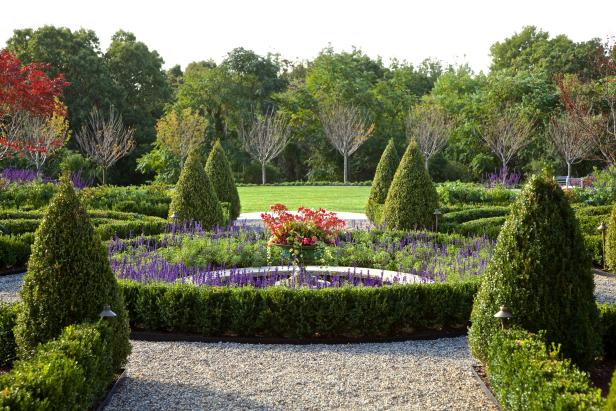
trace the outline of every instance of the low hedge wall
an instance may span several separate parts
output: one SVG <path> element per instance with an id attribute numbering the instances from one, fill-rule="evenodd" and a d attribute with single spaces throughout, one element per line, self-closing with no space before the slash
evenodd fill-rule
<path id="1" fill-rule="evenodd" d="M 265 288 L 198 287 L 188 284 L 176 284 L 156 283 L 145 284 L 122 280 L 120 284 L 129 313 L 131 325 L 134 329 L 191 333 L 209 337 L 222 336 L 263 336 L 285 338 L 349 338 L 392 337 L 409 335 L 418 330 L 466 329 L 478 282 L 400 285 L 380 288 L 347 288 L 312 290 L 277 287 Z"/>
<path id="2" fill-rule="evenodd" d="M 32 359 L 16 361 L 12 370 L 8 373 L 0 376 L 0 409 L 19 409 L 82 410 L 87 409 L 104 394 L 107 387 L 113 380 L 112 360 L 110 346 L 106 341 L 111 331 L 103 321 L 96 324 L 81 324 L 67 327 L 58 338 L 40 346 Z"/>
<path id="3" fill-rule="evenodd" d="M 567 359 L 560 359 L 559 349 L 554 347 L 547 349 L 542 337 L 523 330 L 508 330 L 496 334 L 489 347 L 488 358 L 488 377 L 492 390 L 504 410 L 601 410 L 604 405 L 604 401 L 601 396 L 601 390 L 593 386 L 587 374 L 577 368 Z"/>
<path id="4" fill-rule="evenodd" d="M 19 306 L 18 304 L 11 304 L 0 302 L 0 367 L 10 367 L 16 359 L 16 346 L 15 337 L 13 332 L 16 322 Z"/>
<path id="5" fill-rule="evenodd" d="M 612 359 L 616 359 L 616 304 L 598 304 L 600 316 L 601 331 L 603 337 L 604 357 Z"/>
<path id="6" fill-rule="evenodd" d="M 477 207 L 465 209 L 459 211 L 455 211 L 444 214 L 442 218 L 442 225 L 453 224 L 458 224 L 473 220 L 474 220 L 492 217 L 500 217 L 505 216 L 510 212 L 510 208 L 506 206 L 493 206 L 489 207 Z"/>
<path id="7" fill-rule="evenodd" d="M 27 263 L 30 253 L 31 246 L 34 240 L 34 236 L 32 232 L 19 235 L 0 235 L 0 269 L 10 269 L 14 267 L 23 267 Z"/>

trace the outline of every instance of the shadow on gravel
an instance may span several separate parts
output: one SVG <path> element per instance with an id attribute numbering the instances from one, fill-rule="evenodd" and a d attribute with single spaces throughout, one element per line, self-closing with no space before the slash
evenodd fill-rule
<path id="1" fill-rule="evenodd" d="M 232 409 L 267 410 L 282 410 L 282 408 L 277 408 L 243 397 L 240 393 L 227 391 L 212 390 L 206 386 L 198 386 L 187 384 L 169 382 L 149 381 L 132 378 L 129 376 L 125 378 L 104 411 L 127 410 L 209 410 Z"/>

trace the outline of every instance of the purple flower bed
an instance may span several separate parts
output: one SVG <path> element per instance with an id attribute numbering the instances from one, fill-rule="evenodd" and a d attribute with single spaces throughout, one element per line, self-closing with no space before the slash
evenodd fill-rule
<path id="1" fill-rule="evenodd" d="M 519 185 L 522 176 L 521 173 L 515 171 L 511 172 L 506 168 L 502 168 L 494 172 L 484 175 L 482 179 L 482 183 L 487 187 L 492 188 L 498 186 L 503 186 L 507 188 L 514 188 Z"/>
<path id="2" fill-rule="evenodd" d="M 259 226 L 235 225 L 206 232 L 198 224 L 187 223 L 180 225 L 170 225 L 164 235 L 156 239 L 140 237 L 122 241 L 116 238 L 109 246 L 109 258 L 113 270 L 120 279 L 128 279 L 143 282 L 159 281 L 168 282 L 188 282 L 198 285 L 239 287 L 250 286 L 259 288 L 279 285 L 294 287 L 299 285 L 314 288 L 323 288 L 349 286 L 379 287 L 396 283 L 466 280 L 478 277 L 483 273 L 491 256 L 494 242 L 486 238 L 467 239 L 457 236 L 444 236 L 424 231 L 410 232 L 350 231 L 341 236 L 334 245 L 324 247 L 319 265 L 367 268 L 347 268 L 340 272 L 308 271 L 301 269 L 294 274 L 287 271 L 291 262 L 267 249 L 268 232 Z M 382 276 L 385 269 L 399 274 Z"/>
<path id="3" fill-rule="evenodd" d="M 0 172 L 0 178 L 11 183 L 21 184 L 28 183 L 39 180 L 36 171 L 28 169 L 6 168 Z M 87 179 L 83 177 L 81 170 L 71 173 L 71 179 L 75 187 L 80 189 L 92 186 L 94 182 L 92 178 Z M 53 183 L 55 184 L 59 181 L 46 176 L 41 176 L 41 181 L 45 183 Z"/>

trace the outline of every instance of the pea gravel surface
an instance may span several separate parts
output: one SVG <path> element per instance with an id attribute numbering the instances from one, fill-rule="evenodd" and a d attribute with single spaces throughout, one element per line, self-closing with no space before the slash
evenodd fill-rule
<path id="1" fill-rule="evenodd" d="M 595 274 L 594 278 L 595 284 L 595 296 L 597 301 L 601 303 L 616 304 L 616 275 L 612 273 L 608 273 L 598 270 L 594 270 Z"/>
<path id="2" fill-rule="evenodd" d="M 23 273 L 17 274 L 0 276 L 0 301 L 7 302 L 16 302 L 20 300 L 18 293 L 22 286 L 23 282 Z"/>
<path id="3" fill-rule="evenodd" d="M 226 343 L 162 342 L 132 341 L 133 349 L 127 365 L 128 376 L 123 381 L 105 410 L 381 410 L 496 410 L 471 372 L 472 359 L 469 353 L 465 337 L 431 340 L 371 344 L 322 345 L 261 345 Z"/>

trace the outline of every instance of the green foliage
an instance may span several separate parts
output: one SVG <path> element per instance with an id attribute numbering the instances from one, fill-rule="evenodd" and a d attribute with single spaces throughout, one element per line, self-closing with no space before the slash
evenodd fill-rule
<path id="1" fill-rule="evenodd" d="M 476 288 L 475 283 L 435 284 L 417 284 L 376 288 L 347 288 L 312 290 L 306 289 L 289 289 L 281 287 L 256 288 L 199 287 L 188 284 L 138 283 L 124 280 L 120 282 L 130 314 L 132 328 L 149 330 L 196 333 L 205 336 L 237 335 L 242 336 L 270 336 L 288 338 L 348 338 L 391 337 L 408 335 L 415 331 L 448 328 L 462 329 L 466 326 Z"/>
<path id="2" fill-rule="evenodd" d="M 34 183 L 22 184 L 12 183 L 0 190 L 0 206 L 7 208 L 27 210 L 39 209 L 47 205 L 55 193 L 56 189 L 56 185 L 52 183 L 46 183 L 32 182 Z"/>
<path id="3" fill-rule="evenodd" d="M 616 371 L 615 371 L 612 377 L 610 385 L 610 390 L 608 395 L 606 404 L 605 411 L 616 411 Z"/>
<path id="4" fill-rule="evenodd" d="M 15 267 L 23 267 L 29 258 L 31 246 L 34 241 L 34 237 L 32 233 L 27 233 L 20 235 L 0 235 L 0 269 L 3 269 Z"/>
<path id="5" fill-rule="evenodd" d="M 598 304 L 600 318 L 601 330 L 603 340 L 604 356 L 607 358 L 616 359 L 616 305 L 602 304 Z"/>
<path id="6" fill-rule="evenodd" d="M 214 145 L 208 157 L 205 168 L 208 175 L 215 189 L 218 199 L 222 202 L 226 202 L 230 203 L 230 208 L 229 212 L 231 220 L 235 220 L 239 216 L 241 208 L 239 194 L 234 179 L 231 168 L 219 139 Z"/>
<path id="7" fill-rule="evenodd" d="M 16 324 L 16 320 L 18 312 L 18 304 L 9 304 L 0 302 L 0 367 L 10 367 L 16 358 L 16 344 L 13 330 Z"/>
<path id="8" fill-rule="evenodd" d="M 412 141 L 408 146 L 397 169 L 386 197 L 382 221 L 392 228 L 402 229 L 423 228 L 433 227 L 434 221 L 433 213 L 438 204 L 438 197 L 429 175 L 424 165 L 424 160 L 416 142 Z"/>
<path id="9" fill-rule="evenodd" d="M 611 271 L 616 271 L 616 202 L 613 207 L 609 221 L 608 226 L 606 241 L 606 262 Z"/>
<path id="10" fill-rule="evenodd" d="M 16 339 L 22 356 L 27 357 L 32 355 L 37 345 L 56 338 L 67 325 L 96 320 L 104 304 L 109 304 L 117 316 L 113 323 L 112 351 L 114 369 L 119 368 L 125 361 L 130 349 L 128 338 L 128 316 L 114 275 L 109 264 L 106 251 L 94 229 L 67 176 L 64 175 L 56 195 L 49 206 L 36 233 L 21 294 L 23 302 L 23 308 L 18 317 L 18 324 L 16 330 Z"/>
<path id="11" fill-rule="evenodd" d="M 562 360 L 557 346 L 553 346 L 549 351 L 541 337 L 523 330 L 514 329 L 495 334 L 492 338 L 488 354 L 488 375 L 491 388 L 504 410 L 601 410 L 603 403 L 600 389 L 594 387 L 587 374 L 576 367 L 568 359 Z"/>
<path id="12" fill-rule="evenodd" d="M 491 217 L 468 221 L 460 224 L 453 231 L 469 236 L 485 236 L 491 238 L 497 238 L 501 230 L 501 227 L 505 221 L 505 216 L 498 216 L 496 217 Z"/>
<path id="13" fill-rule="evenodd" d="M 487 206 L 485 207 L 477 207 L 446 213 L 442 217 L 442 221 L 438 224 L 444 226 L 463 223 L 468 221 L 491 217 L 498 217 L 507 215 L 511 208 L 504 206 Z"/>
<path id="14" fill-rule="evenodd" d="M 166 218 L 168 213 L 169 205 L 171 200 L 167 186 L 152 184 L 154 185 L 129 186 L 125 187 L 121 186 L 103 186 L 88 188 L 81 190 L 79 196 L 85 207 L 93 209 L 100 209 L 136 213 Z"/>
<path id="15" fill-rule="evenodd" d="M 506 305 L 513 313 L 513 324 L 533 332 L 545 329 L 547 340 L 562 344 L 562 353 L 583 367 L 587 367 L 599 351 L 599 336 L 596 330 L 598 314 L 593 295 L 594 284 L 589 260 L 577 221 L 562 191 L 552 179 L 534 175 L 526 185 L 502 228 L 492 259 L 483 275 L 480 290 L 476 298 L 471 319 L 472 326 L 469 332 L 469 342 L 473 355 L 482 361 L 487 361 L 488 345 L 494 334 L 499 332 L 499 323 L 493 316 L 501 305 Z"/>
<path id="16" fill-rule="evenodd" d="M 382 207 L 386 200 L 388 191 L 399 163 L 400 158 L 395 147 L 394 140 L 390 139 L 381 157 L 376 169 L 365 211 L 367 216 L 373 223 L 377 224 L 381 222 Z"/>
<path id="17" fill-rule="evenodd" d="M 439 201 L 444 204 L 450 205 L 467 204 L 503 205 L 507 205 L 516 199 L 517 195 L 515 191 L 499 186 L 492 188 L 487 188 L 480 184 L 474 183 L 464 183 L 457 181 L 453 182 L 448 182 L 437 184 L 436 188 L 439 196 Z"/>
<path id="18" fill-rule="evenodd" d="M 188 156 L 183 168 L 179 179 L 172 196 L 172 200 L 169 209 L 169 219 L 175 213 L 178 222 L 193 220 L 200 223 L 206 229 L 223 223 L 222 209 L 214 188 L 206 172 L 199 155 L 193 150 Z"/>
<path id="19" fill-rule="evenodd" d="M 100 323 L 96 325 L 84 324 L 67 326 L 58 338 L 39 346 L 31 359 L 17 361 L 12 371 L 0 377 L 0 409 L 70 410 L 84 410 L 92 406 L 94 402 L 102 396 L 113 377 L 113 363 L 109 340 L 112 332 L 106 324 Z"/>

